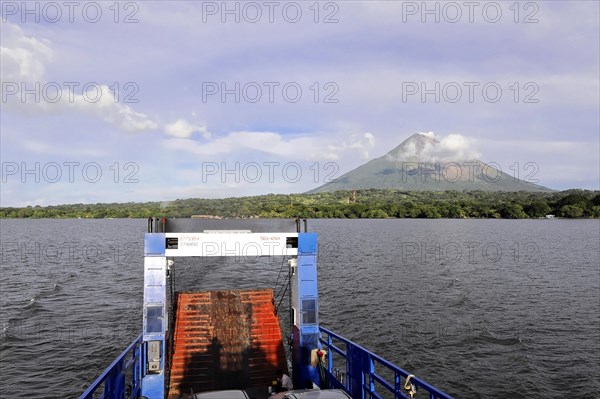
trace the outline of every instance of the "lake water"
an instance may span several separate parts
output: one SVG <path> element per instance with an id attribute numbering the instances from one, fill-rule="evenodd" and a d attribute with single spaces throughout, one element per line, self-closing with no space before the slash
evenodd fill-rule
<path id="1" fill-rule="evenodd" d="M 592 220 L 310 220 L 309 229 L 319 233 L 320 248 L 319 261 L 320 324 L 372 350 L 457 398 L 598 398 L 600 390 L 600 222 Z M 0 392 L 1 398 L 76 398 L 141 331 L 144 220 L 1 220 L 1 246 L 0 303 L 1 307 Z M 274 287 L 281 262 L 180 262 L 175 263 L 177 290 Z"/>

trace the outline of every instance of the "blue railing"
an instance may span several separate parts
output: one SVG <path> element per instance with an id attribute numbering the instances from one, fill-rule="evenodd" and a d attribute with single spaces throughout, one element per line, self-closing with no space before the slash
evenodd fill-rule
<path id="1" fill-rule="evenodd" d="M 325 371 L 329 388 L 336 389 L 342 389 L 349 393 L 354 399 L 381 399 L 389 397 L 407 399 L 421 397 L 422 390 L 427 392 L 430 399 L 452 399 L 451 396 L 439 390 L 420 379 L 411 375 L 404 370 L 356 344 L 320 326 L 321 336 L 320 340 L 328 356 L 327 367 Z M 344 364 L 334 365 L 334 353 L 338 354 Z M 389 382 L 383 375 L 393 376 L 393 382 Z M 339 341 L 346 347 L 343 349 L 335 345 Z M 418 390 L 418 394 L 414 393 Z"/>
<path id="2" fill-rule="evenodd" d="M 141 392 L 141 386 L 144 369 L 143 369 L 145 353 L 143 346 L 142 335 L 140 335 L 120 354 L 90 386 L 78 399 L 121 399 L 138 398 Z"/>

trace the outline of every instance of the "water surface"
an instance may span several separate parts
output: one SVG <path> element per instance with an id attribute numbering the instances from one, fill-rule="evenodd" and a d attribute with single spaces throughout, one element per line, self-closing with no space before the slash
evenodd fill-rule
<path id="1" fill-rule="evenodd" d="M 458 398 L 509 398 L 556 397 L 597 398 L 600 391 L 600 270 L 599 259 L 600 225 L 597 220 L 317 220 L 309 221 L 309 227 L 320 234 L 319 281 L 321 324 L 372 350 Z M 139 333 L 141 324 L 144 220 L 9 220 L 1 220 L 1 335 L 0 396 L 10 398 L 76 398 Z M 180 259 L 176 264 L 175 285 L 181 290 L 275 287 L 281 261 L 227 261 L 196 262 Z"/>

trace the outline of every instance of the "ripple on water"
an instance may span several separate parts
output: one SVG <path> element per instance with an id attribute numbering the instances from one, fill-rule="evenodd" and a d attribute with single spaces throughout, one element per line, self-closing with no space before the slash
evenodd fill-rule
<path id="1" fill-rule="evenodd" d="M 316 220 L 308 224 L 320 234 L 320 248 L 331 253 L 319 253 L 320 323 L 372 350 L 458 398 L 557 397 L 597 398 L 600 387 L 598 371 L 600 348 L 597 257 L 599 242 L 597 221 L 564 222 L 461 220 Z M 11 361 L 0 364 L 0 387 L 4 396 L 16 399 L 38 397 L 40 392 L 53 392 L 43 398 L 74 398 L 140 333 L 143 271 L 142 245 L 146 220 L 3 220 L 2 239 L 10 235 L 10 241 L 68 243 L 75 253 L 85 247 L 100 251 L 92 263 L 70 254 L 68 259 L 45 259 L 11 257 L 2 265 L 1 328 L 1 357 Z M 211 261 L 198 264 L 178 259 L 174 270 L 178 290 L 273 287 L 282 263 Z M 491 265 L 481 261 L 402 257 L 402 242 L 444 246 L 448 243 L 491 242 L 499 245 L 504 256 Z M 538 256 L 532 264 L 511 255 L 516 243 L 534 243 Z M 123 243 L 133 250 L 116 257 L 114 248 L 124 248 Z M 285 300 L 281 314 L 287 316 Z"/>

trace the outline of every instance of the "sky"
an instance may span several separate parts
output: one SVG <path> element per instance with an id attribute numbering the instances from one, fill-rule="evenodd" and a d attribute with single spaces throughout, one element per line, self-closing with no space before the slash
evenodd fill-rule
<path id="1" fill-rule="evenodd" d="M 600 189 L 600 18 L 598 1 L 469 2 L 357 1 L 216 1 L 133 1 L 39 2 L 3 1 L 0 27 L 2 96 L 0 153 L 2 166 L 0 207 L 76 203 L 163 201 L 194 197 L 217 198 L 274 193 L 303 193 L 390 151 L 413 134 L 424 131 L 442 141 L 448 159 L 474 156 L 514 176 L 555 189 Z"/>

